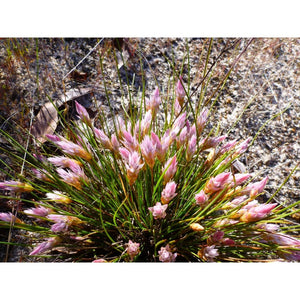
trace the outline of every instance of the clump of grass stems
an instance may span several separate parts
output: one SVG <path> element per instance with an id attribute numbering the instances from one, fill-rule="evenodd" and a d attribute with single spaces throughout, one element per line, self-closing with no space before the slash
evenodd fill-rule
<path id="1" fill-rule="evenodd" d="M 295 236 L 300 228 L 287 219 L 295 210 L 297 203 L 284 207 L 270 201 L 261 204 L 260 197 L 269 179 L 256 180 L 254 174 L 233 172 L 231 167 L 236 159 L 243 155 L 251 142 L 251 137 L 243 141 L 226 140 L 227 136 L 219 136 L 217 127 L 213 127 L 208 133 L 205 129 L 209 121 L 210 111 L 203 101 L 206 88 L 202 86 L 200 101 L 195 104 L 190 101 L 190 89 L 179 75 L 173 85 L 173 93 L 163 94 L 157 86 L 149 98 L 138 101 L 130 94 L 130 102 L 139 103 L 139 113 L 128 111 L 124 117 L 114 117 L 111 124 L 100 115 L 100 126 L 96 126 L 84 107 L 76 102 L 76 108 L 79 122 L 64 122 L 62 134 L 47 135 L 48 142 L 29 151 L 2 130 L 3 134 L 16 150 L 9 154 L 21 165 L 24 161 L 24 153 L 26 153 L 26 170 L 20 175 L 0 183 L 0 189 L 7 191 L 1 196 L 2 200 L 25 204 L 15 214 L 0 213 L 0 227 L 13 227 L 31 233 L 30 238 L 36 245 L 29 255 L 35 257 L 54 256 L 73 261 L 116 262 L 123 261 L 162 262 L 184 261 L 188 262 L 227 261 L 264 261 L 279 260 L 298 261 L 300 257 L 300 242 Z M 62 120 L 64 116 L 58 111 Z M 13 168 L 6 164 L 8 170 Z"/>

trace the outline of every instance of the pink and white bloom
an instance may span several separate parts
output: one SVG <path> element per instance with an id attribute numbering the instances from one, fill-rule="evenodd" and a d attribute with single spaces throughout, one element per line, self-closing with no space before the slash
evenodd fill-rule
<path id="1" fill-rule="evenodd" d="M 181 130 L 181 131 L 179 135 L 180 136 L 177 136 L 176 140 L 177 148 L 179 148 L 185 144 L 188 138 L 188 130 L 186 126 Z"/>
<path id="2" fill-rule="evenodd" d="M 46 251 L 51 249 L 59 243 L 60 241 L 59 237 L 52 237 L 43 242 L 34 248 L 34 250 L 28 255 L 35 255 L 43 253 Z"/>
<path id="3" fill-rule="evenodd" d="M 92 263 L 106 263 L 107 261 L 105 259 L 101 258 L 99 259 L 93 260 Z"/>
<path id="4" fill-rule="evenodd" d="M 138 152 L 136 151 L 131 152 L 125 148 L 120 148 L 119 151 L 124 161 L 127 172 L 127 175 L 130 186 L 131 185 L 135 182 L 138 176 L 140 170 L 144 165 L 144 163 L 141 163 L 141 158 Z"/>
<path id="5" fill-rule="evenodd" d="M 264 218 L 269 214 L 271 213 L 272 209 L 273 209 L 278 205 L 275 203 L 273 204 L 259 204 L 256 206 L 246 209 L 246 212 L 240 217 L 240 221 L 245 222 L 252 222 L 260 220 Z M 245 209 L 246 205 L 244 208 Z"/>
<path id="6" fill-rule="evenodd" d="M 176 118 L 175 122 L 173 123 L 172 128 L 170 134 L 170 135 L 173 141 L 175 139 L 177 135 L 184 126 L 186 122 L 186 112 L 184 112 Z"/>
<path id="7" fill-rule="evenodd" d="M 209 148 L 214 148 L 225 139 L 228 137 L 226 135 L 222 135 L 224 136 L 209 138 L 204 138 L 204 139 L 200 141 L 200 145 L 202 146 L 202 150 L 211 149 Z"/>
<path id="8" fill-rule="evenodd" d="M 172 253 L 170 249 L 169 244 L 167 244 L 166 247 L 160 247 L 162 248 L 158 251 L 159 257 L 159 261 L 164 262 L 174 262 L 176 260 L 177 254 L 178 253 Z"/>
<path id="9" fill-rule="evenodd" d="M 55 144 L 62 149 L 63 152 L 72 156 L 77 156 L 82 158 L 88 161 L 90 161 L 92 158 L 91 154 L 87 151 L 81 146 L 65 139 L 65 138 L 53 136 L 54 135 L 46 135 L 46 137 L 52 141 Z"/>
<path id="10" fill-rule="evenodd" d="M 159 106 L 161 102 L 161 99 L 158 87 L 156 87 L 155 91 L 153 93 L 150 97 L 150 99 L 146 99 L 146 111 L 151 110 L 154 115 L 158 110 Z"/>
<path id="11" fill-rule="evenodd" d="M 208 110 L 205 108 L 204 108 L 199 115 L 196 121 L 198 135 L 200 135 L 202 132 L 205 126 L 208 116 Z"/>
<path id="12" fill-rule="evenodd" d="M 0 182 L 0 190 L 5 190 L 17 192 L 29 192 L 33 191 L 34 188 L 29 184 L 27 183 L 23 183 L 18 181 L 8 180 L 10 181 L 6 181 Z"/>
<path id="13" fill-rule="evenodd" d="M 177 170 L 177 163 L 176 156 L 175 154 L 172 158 L 168 159 L 168 160 L 165 164 L 162 171 L 164 173 L 165 171 L 164 178 L 164 182 L 166 183 L 172 179 L 175 174 Z"/>
<path id="14" fill-rule="evenodd" d="M 120 145 L 120 144 L 115 134 L 112 134 L 111 137 L 111 143 L 113 151 L 116 153 L 118 152 Z"/>
<path id="15" fill-rule="evenodd" d="M 163 205 L 159 202 L 157 202 L 155 206 L 151 207 L 148 208 L 150 212 L 151 212 L 155 220 L 156 219 L 162 219 L 166 217 L 166 212 L 165 212 L 168 206 L 168 204 Z"/>
<path id="16" fill-rule="evenodd" d="M 49 157 L 48 160 L 51 163 L 56 166 L 65 168 L 69 168 L 71 169 L 74 165 L 75 164 L 79 166 L 82 166 L 82 163 L 78 161 L 77 160 L 62 156 L 58 156 L 54 157 Z"/>
<path id="17" fill-rule="evenodd" d="M 135 133 L 136 137 L 142 136 L 140 137 L 142 137 L 148 134 L 152 119 L 152 114 L 151 110 L 148 110 L 145 115 L 143 119 L 142 119 L 140 123 L 138 122 L 135 127 Z"/>
<path id="18" fill-rule="evenodd" d="M 196 135 L 192 135 L 189 141 L 188 142 L 186 153 L 186 157 L 187 161 L 190 161 L 195 153 L 196 151 L 197 143 L 197 139 Z"/>
<path id="19" fill-rule="evenodd" d="M 259 224 L 256 227 L 256 228 L 264 230 L 269 232 L 273 232 L 273 233 L 279 230 L 280 228 L 281 227 L 277 224 L 263 223 Z"/>
<path id="20" fill-rule="evenodd" d="M 300 240 L 294 238 L 294 237 L 284 234 L 275 233 L 267 232 L 269 233 L 264 233 L 262 236 L 263 239 L 269 242 L 271 242 L 280 246 L 287 246 L 296 247 L 300 247 Z"/>
<path id="21" fill-rule="evenodd" d="M 61 192 L 54 190 L 55 191 L 46 193 L 47 200 L 48 199 L 56 202 L 58 203 L 69 204 L 73 201 L 70 198 Z"/>
<path id="22" fill-rule="evenodd" d="M 237 140 L 233 140 L 228 142 L 224 145 L 223 145 L 219 152 L 221 155 L 233 149 L 235 146 L 237 142 Z"/>
<path id="23" fill-rule="evenodd" d="M 156 146 L 152 141 L 148 135 L 144 137 L 144 139 L 140 145 L 140 148 L 143 156 L 146 162 L 151 169 L 153 169 L 155 162 L 156 150 Z"/>
<path id="24" fill-rule="evenodd" d="M 202 189 L 200 192 L 195 195 L 196 204 L 199 205 L 203 205 L 209 198 Z"/>
<path id="25" fill-rule="evenodd" d="M 24 213 L 32 216 L 28 216 L 30 217 L 37 217 L 35 216 L 45 217 L 52 212 L 52 210 L 48 208 L 44 207 L 40 205 L 34 208 L 24 210 Z"/>
<path id="26" fill-rule="evenodd" d="M 239 155 L 245 152 L 247 149 L 251 140 L 250 136 L 249 138 L 248 138 L 240 144 L 239 145 L 237 148 L 236 153 L 235 151 L 235 156 Z"/>
<path id="27" fill-rule="evenodd" d="M 23 223 L 22 221 L 10 212 L 8 213 L 0 213 L 0 220 L 5 222 L 14 223 Z"/>
<path id="28" fill-rule="evenodd" d="M 242 192 L 242 194 L 248 194 L 251 196 L 249 197 L 254 197 L 260 193 L 262 193 L 265 187 L 268 180 L 268 177 L 266 177 L 259 182 L 251 183 L 244 188 Z"/>
<path id="29" fill-rule="evenodd" d="M 225 172 L 220 174 L 215 177 L 211 178 L 206 184 L 204 190 L 207 193 L 213 193 L 222 190 L 230 183 L 230 179 L 231 173 L 229 172 Z"/>
<path id="30" fill-rule="evenodd" d="M 174 191 L 176 191 L 177 184 L 173 181 L 169 181 L 171 182 L 168 182 L 162 192 L 161 196 L 161 200 L 162 204 L 167 204 L 178 194 Z"/>
<path id="31" fill-rule="evenodd" d="M 241 173 L 237 174 L 235 174 L 230 176 L 229 181 L 232 181 L 231 186 L 236 186 L 240 185 L 249 179 L 252 175 L 249 173 L 241 174 L 243 173 L 239 174 Z"/>
<path id="32" fill-rule="evenodd" d="M 211 245 L 213 246 L 208 246 L 204 248 L 204 255 L 207 259 L 209 261 L 213 261 L 213 259 L 218 256 L 219 256 L 218 249 L 215 249 L 215 245 Z"/>
<path id="33" fill-rule="evenodd" d="M 186 94 L 181 82 L 182 81 L 182 77 L 181 75 L 178 81 L 176 86 L 175 91 L 177 98 L 178 101 L 181 107 L 183 106 L 184 98 Z"/>
<path id="34" fill-rule="evenodd" d="M 123 137 L 122 142 L 123 144 L 128 150 L 133 151 L 137 151 L 139 147 L 138 140 L 134 137 L 131 134 L 131 133 L 125 130 L 123 132 Z"/>
<path id="35" fill-rule="evenodd" d="M 73 173 L 75 172 L 69 170 L 65 170 L 61 168 L 58 168 L 57 171 L 58 175 L 61 177 L 64 182 L 70 185 L 75 187 L 76 189 L 81 190 L 82 186 L 82 182 L 87 181 L 87 177 L 85 176 L 84 171 L 80 168 L 78 169 L 76 173 Z"/>
<path id="36" fill-rule="evenodd" d="M 76 101 L 75 102 L 76 110 L 78 114 L 80 119 L 89 126 L 91 126 L 92 122 L 90 118 L 89 114 L 84 106 L 83 106 Z"/>
<path id="37" fill-rule="evenodd" d="M 138 243 L 133 242 L 130 240 L 129 239 L 128 245 L 126 250 L 128 254 L 129 255 L 131 260 L 133 260 L 135 256 L 139 254 L 140 253 L 140 249 L 139 248 L 140 244 Z"/>
<path id="38" fill-rule="evenodd" d="M 113 148 L 111 142 L 109 138 L 104 132 L 103 130 L 99 129 L 94 127 L 94 132 L 96 137 L 100 142 L 105 149 L 107 149 L 112 150 Z"/>

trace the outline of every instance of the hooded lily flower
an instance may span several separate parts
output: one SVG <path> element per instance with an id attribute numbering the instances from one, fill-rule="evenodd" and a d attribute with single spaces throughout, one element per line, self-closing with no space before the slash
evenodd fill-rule
<path id="1" fill-rule="evenodd" d="M 96 137 L 101 143 L 104 148 L 111 150 L 113 149 L 111 142 L 109 138 L 102 130 L 95 128 L 94 127 L 94 132 Z"/>
<path id="2" fill-rule="evenodd" d="M 130 240 L 129 239 L 128 245 L 126 250 L 128 254 L 129 255 L 131 260 L 133 260 L 135 256 L 139 254 L 140 253 L 140 249 L 139 248 L 140 244 L 138 243 L 133 242 Z"/>
<path id="3" fill-rule="evenodd" d="M 29 192 L 33 191 L 34 188 L 29 184 L 28 183 L 24 183 L 17 181 L 13 181 L 12 180 L 8 181 L 0 182 L 0 190 L 7 190 L 17 192 Z"/>
<path id="4" fill-rule="evenodd" d="M 154 115 L 157 111 L 161 102 L 160 94 L 159 93 L 159 89 L 156 87 L 155 91 L 153 93 L 150 97 L 150 99 L 146 99 L 146 111 L 151 110 Z"/>
<path id="5" fill-rule="evenodd" d="M 5 222 L 14 223 L 24 223 L 21 220 L 11 213 L 10 212 L 8 213 L 0 213 L 0 220 Z"/>
<path id="6" fill-rule="evenodd" d="M 195 198 L 197 205 L 201 205 L 205 203 L 208 199 L 208 197 L 202 189 L 200 192 L 195 195 Z"/>
<path id="7" fill-rule="evenodd" d="M 88 161 L 90 161 L 92 158 L 91 154 L 84 149 L 83 147 L 76 144 L 63 138 L 59 138 L 58 136 L 58 140 L 51 135 L 47 135 L 45 136 L 57 145 L 57 146 L 61 148 L 64 153 L 74 156 L 77 156 L 82 158 Z"/>
<path id="8" fill-rule="evenodd" d="M 52 237 L 47 240 L 48 241 L 43 242 L 34 248 L 34 250 L 28 255 L 35 255 L 43 253 L 48 250 L 52 249 L 55 246 L 61 241 L 59 237 Z"/>
<path id="9" fill-rule="evenodd" d="M 36 216 L 45 217 L 52 212 L 51 209 L 44 207 L 40 205 L 34 208 L 24 210 L 24 213 L 29 215 L 33 215 L 31 216 L 28 217 L 32 217 L 32 218 Z"/>
<path id="10" fill-rule="evenodd" d="M 243 196 L 241 196 L 236 198 L 229 202 L 224 204 L 222 207 L 222 209 L 226 210 L 228 209 L 232 209 L 240 205 L 244 202 L 245 202 L 248 197 L 245 195 Z"/>
<path id="11" fill-rule="evenodd" d="M 172 253 L 170 250 L 169 244 L 165 246 L 167 247 L 160 247 L 162 248 L 158 251 L 159 257 L 159 261 L 164 262 L 174 262 L 176 260 L 177 254 L 178 253 Z"/>
<path id="12" fill-rule="evenodd" d="M 165 151 L 163 151 L 167 149 L 165 149 L 163 150 L 162 144 L 158 136 L 153 132 L 151 132 L 151 141 L 154 146 L 155 144 L 156 156 L 161 162 L 164 160 L 165 156 Z"/>
<path id="13" fill-rule="evenodd" d="M 55 191 L 47 193 L 46 194 L 47 199 L 51 200 L 58 203 L 69 204 L 73 201 L 67 196 L 60 192 L 55 190 Z"/>
<path id="14" fill-rule="evenodd" d="M 230 179 L 231 173 L 229 172 L 225 173 L 222 173 L 210 179 L 206 184 L 204 190 L 207 193 L 213 193 L 222 190 L 230 183 Z"/>
<path id="15" fill-rule="evenodd" d="M 167 183 L 175 174 L 177 170 L 177 166 L 176 155 L 175 155 L 166 162 L 162 171 L 164 173 L 165 171 L 164 178 L 164 183 Z"/>
<path id="16" fill-rule="evenodd" d="M 182 77 L 181 75 L 177 83 L 175 91 L 176 93 L 177 99 L 181 107 L 183 106 L 184 99 L 185 95 L 185 91 L 183 87 L 181 81 L 182 81 Z"/>
<path id="17" fill-rule="evenodd" d="M 245 181 L 251 177 L 251 174 L 247 173 L 245 174 L 235 174 L 230 176 L 229 181 L 232 181 L 231 186 L 236 186 L 240 185 L 245 182 Z"/>
<path id="18" fill-rule="evenodd" d="M 156 219 L 161 219 L 165 218 L 166 214 L 166 212 L 165 212 L 168 206 L 168 204 L 163 205 L 159 202 L 157 202 L 155 206 L 147 208 L 151 211 L 151 212 L 155 220 Z"/>
<path id="19" fill-rule="evenodd" d="M 171 182 L 168 182 L 162 192 L 161 196 L 161 200 L 162 204 L 167 204 L 178 194 L 176 193 L 175 193 L 177 185 L 174 181 L 169 181 Z"/>
<path id="20" fill-rule="evenodd" d="M 186 122 L 186 112 L 184 112 L 176 118 L 175 122 L 174 122 L 171 130 L 170 135 L 173 141 L 175 139 L 177 135 L 184 126 Z"/>
<path id="21" fill-rule="evenodd" d="M 240 221 L 245 222 L 250 222 L 257 221 L 265 217 L 270 213 L 272 209 L 276 207 L 278 205 L 275 203 L 273 204 L 260 204 L 249 209 L 246 208 L 246 212 L 240 217 Z M 244 208 L 245 209 L 246 205 Z"/>
<path id="22" fill-rule="evenodd" d="M 141 122 L 136 123 L 135 129 L 135 133 L 136 137 L 140 137 L 139 136 L 143 137 L 147 134 L 148 134 L 152 119 L 152 114 L 151 110 L 148 110 L 145 115 Z"/>
<path id="23" fill-rule="evenodd" d="M 123 138 L 122 142 L 127 149 L 133 152 L 134 151 L 138 151 L 138 147 L 139 147 L 137 139 L 131 135 L 131 133 L 125 130 L 123 132 Z"/>
<path id="24" fill-rule="evenodd" d="M 80 119 L 89 126 L 91 126 L 92 122 L 88 113 L 86 109 L 80 104 L 76 101 L 75 102 L 76 110 L 78 114 Z"/>
<path id="25" fill-rule="evenodd" d="M 141 151 L 144 158 L 146 162 L 149 166 L 152 170 L 153 169 L 155 162 L 156 151 L 156 147 L 155 144 L 152 143 L 152 141 L 148 135 L 144 137 L 144 139 L 140 146 Z"/>

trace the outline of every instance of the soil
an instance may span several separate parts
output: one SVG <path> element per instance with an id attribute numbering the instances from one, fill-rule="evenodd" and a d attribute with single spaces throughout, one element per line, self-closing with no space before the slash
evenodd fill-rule
<path id="1" fill-rule="evenodd" d="M 175 38 L 158 38 L 86 39 L 1 39 L 0 47 L 0 128 L 22 141 L 15 128 L 30 128 L 31 110 L 35 116 L 50 98 L 54 101 L 60 101 L 67 92 L 87 93 L 76 99 L 89 110 L 91 116 L 95 116 L 99 110 L 109 118 L 122 112 L 122 107 L 132 109 L 129 99 L 129 93 L 138 98 L 145 82 L 146 97 L 150 95 L 157 85 L 164 97 L 173 92 L 169 87 L 178 79 L 178 74 L 182 74 L 185 85 L 190 82 L 192 96 L 189 101 L 198 101 L 205 68 L 206 55 L 210 44 L 210 39 L 198 38 L 189 39 Z M 269 198 L 279 187 L 299 161 L 300 153 L 300 99 L 299 95 L 300 51 L 300 39 L 288 38 L 227 39 L 217 38 L 212 41 L 208 68 L 213 67 L 214 71 L 206 92 L 205 101 L 209 108 L 211 95 L 216 101 L 208 129 L 219 123 L 220 127 L 220 134 L 228 134 L 228 139 L 244 139 L 258 135 L 254 142 L 240 161 L 237 167 L 256 174 L 258 179 L 269 176 L 265 197 Z M 299 185 L 300 171 L 299 166 L 289 180 L 276 195 L 273 200 L 285 206 L 300 199 L 300 189 Z M 20 261 L 28 251 L 17 247 L 10 247 L 8 261 Z M 233 63 L 234 67 L 224 87 L 217 98 L 214 92 Z M 0 211 L 9 211 L 10 207 L 4 200 L 0 200 Z M 0 262 L 5 260 L 6 246 L 0 245 Z M 8 230 L 0 230 L 0 240 L 8 241 Z M 105 88 L 109 91 L 113 111 L 110 111 L 105 94 Z M 17 242 L 23 241 L 22 233 L 12 230 Z M 0 135 L 0 143 L 3 148 L 8 146 Z M 0 152 L 0 158 L 8 163 L 8 158 Z M 6 176 L 0 169 L 0 180 L 5 180 Z M 170 64 L 174 64 L 178 73 L 173 73 Z M 69 102 L 71 106 L 74 98 L 70 96 Z M 223 53 L 224 48 L 228 49 Z"/>

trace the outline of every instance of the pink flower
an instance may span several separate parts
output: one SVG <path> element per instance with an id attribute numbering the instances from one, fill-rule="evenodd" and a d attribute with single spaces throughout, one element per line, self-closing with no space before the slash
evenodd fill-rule
<path id="1" fill-rule="evenodd" d="M 160 251 L 158 251 L 159 257 L 159 261 L 164 262 L 174 262 L 176 260 L 177 254 L 178 253 L 172 253 L 170 250 L 169 244 L 167 244 L 166 247 L 161 247 Z"/>
<path id="2" fill-rule="evenodd" d="M 12 180 L 8 181 L 0 182 L 0 190 L 7 190 L 17 192 L 29 192 L 33 191 L 33 187 L 29 184 L 28 183 L 24 183 L 17 181 L 13 181 Z"/>
<path id="3" fill-rule="evenodd" d="M 70 185 L 75 187 L 76 189 L 81 190 L 83 181 L 87 181 L 87 178 L 81 168 L 79 168 L 75 174 L 73 171 L 67 170 L 67 171 L 61 168 L 58 168 L 57 171 L 58 175 L 62 178 L 64 182 Z"/>
<path id="4" fill-rule="evenodd" d="M 240 144 L 237 148 L 236 153 L 235 151 L 235 156 L 239 155 L 245 152 L 247 149 L 249 145 L 251 138 L 248 138 Z"/>
<path id="5" fill-rule="evenodd" d="M 211 237 L 212 242 L 215 243 L 219 242 L 223 239 L 224 235 L 224 232 L 219 230 L 215 232 Z"/>
<path id="6" fill-rule="evenodd" d="M 115 134 L 112 134 L 111 137 L 111 146 L 112 144 L 113 151 L 117 153 L 119 149 L 120 145 L 118 140 Z"/>
<path id="7" fill-rule="evenodd" d="M 56 232 L 64 232 L 68 231 L 69 227 L 70 226 L 74 225 L 78 225 L 82 223 L 82 222 L 79 218 L 71 216 L 62 215 L 56 214 L 50 214 L 46 217 L 50 220 L 56 223 L 51 226 L 51 231 Z"/>
<path id="8" fill-rule="evenodd" d="M 146 109 L 152 111 L 152 113 L 156 113 L 158 109 L 161 102 L 160 93 L 159 95 L 159 90 L 156 86 L 156 88 L 153 94 L 151 95 L 149 101 L 147 98 L 146 103 Z"/>
<path id="9" fill-rule="evenodd" d="M 167 204 L 178 194 L 176 193 L 175 193 L 177 185 L 174 181 L 169 181 L 171 182 L 168 182 L 162 192 L 161 196 L 161 200 L 162 204 Z"/>
<path id="10" fill-rule="evenodd" d="M 135 133 L 136 137 L 140 136 L 142 137 L 147 134 L 148 134 L 152 119 L 152 114 L 151 110 L 148 110 L 145 115 L 143 119 L 142 119 L 140 123 L 137 123 L 135 129 Z"/>
<path id="11" fill-rule="evenodd" d="M 36 177 L 36 178 L 40 180 L 45 181 L 51 182 L 52 181 L 51 176 L 45 169 L 37 170 L 39 169 L 32 169 L 32 171 Z"/>
<path id="12" fill-rule="evenodd" d="M 237 142 L 237 140 L 233 140 L 228 142 L 224 145 L 223 145 L 219 152 L 221 155 L 233 149 Z"/>
<path id="13" fill-rule="evenodd" d="M 54 138 L 52 138 L 56 136 L 46 135 L 48 139 L 49 139 L 54 142 L 57 146 L 61 148 L 64 153 L 74 156 L 77 156 L 82 158 L 88 161 L 92 159 L 92 157 L 90 153 L 86 151 L 83 147 L 76 144 L 63 138 L 58 138 L 58 140 Z"/>
<path id="14" fill-rule="evenodd" d="M 161 219 L 165 218 L 166 214 L 166 212 L 165 212 L 168 206 L 168 204 L 163 205 L 159 202 L 157 202 L 155 206 L 147 208 L 151 211 L 151 212 L 155 220 L 156 219 Z"/>
<path id="15" fill-rule="evenodd" d="M 125 168 L 126 166 L 128 180 L 130 185 L 132 185 L 136 180 L 138 176 L 138 174 L 140 170 L 143 166 L 145 164 L 141 163 L 141 159 L 139 153 L 135 151 L 131 152 L 129 151 L 125 148 L 120 148 L 119 150 L 122 157 L 125 163 Z"/>
<path id="16" fill-rule="evenodd" d="M 170 134 L 172 139 L 176 139 L 175 138 L 180 131 L 184 126 L 186 121 L 186 112 L 183 113 L 177 117 L 172 127 Z"/>
<path id="17" fill-rule="evenodd" d="M 236 186 L 240 185 L 246 181 L 250 176 L 251 178 L 251 174 L 247 173 L 245 174 L 237 174 L 231 175 L 229 179 L 228 180 L 232 182 L 231 186 Z"/>
<path id="18" fill-rule="evenodd" d="M 220 174 L 215 177 L 211 178 L 206 184 L 204 190 L 207 193 L 213 193 L 222 190 L 230 183 L 230 179 L 231 173 L 229 172 L 225 173 L 225 172 Z"/>
<path id="19" fill-rule="evenodd" d="M 109 138 L 102 130 L 95 128 L 94 127 L 94 132 L 96 137 L 101 143 L 104 148 L 111 150 L 113 149 L 111 142 Z"/>
<path id="20" fill-rule="evenodd" d="M 182 81 L 182 77 L 181 75 L 177 83 L 175 91 L 176 93 L 177 99 L 181 107 L 182 107 L 184 100 L 185 94 L 186 94 L 181 82 Z"/>
<path id="21" fill-rule="evenodd" d="M 123 133 L 123 138 L 122 142 L 127 149 L 131 151 L 137 151 L 138 149 L 138 142 L 136 138 L 131 135 L 128 131 L 124 130 Z"/>
<path id="22" fill-rule="evenodd" d="M 51 193 L 46 193 L 47 200 L 48 199 L 49 199 L 58 203 L 69 204 L 73 201 L 69 198 L 69 197 L 58 191 L 54 191 Z"/>
<path id="23" fill-rule="evenodd" d="M 21 220 L 11 213 L 10 212 L 8 213 L 0 213 L 0 220 L 5 222 L 14 223 L 24 223 Z"/>
<path id="24" fill-rule="evenodd" d="M 155 162 L 156 148 L 155 144 L 152 143 L 152 141 L 148 135 L 144 137 L 144 139 L 140 146 L 141 151 L 144 158 L 146 162 L 149 166 L 152 170 L 153 169 Z"/>
<path id="25" fill-rule="evenodd" d="M 200 192 L 195 195 L 195 198 L 197 205 L 201 205 L 205 203 L 208 199 L 208 197 L 202 189 Z"/>
<path id="26" fill-rule="evenodd" d="M 175 155 L 166 162 L 162 171 L 164 173 L 165 171 L 164 178 L 164 182 L 167 183 L 175 174 L 177 170 L 177 166 L 176 155 Z"/>
<path id="27" fill-rule="evenodd" d="M 189 141 L 188 140 L 188 144 L 186 152 L 186 157 L 187 161 L 190 161 L 191 160 L 193 156 L 196 151 L 197 141 L 197 139 L 196 135 L 192 135 Z"/>
<path id="28" fill-rule="evenodd" d="M 257 194 L 262 193 L 265 187 L 268 180 L 268 177 L 265 177 L 264 179 L 258 182 L 252 183 L 251 183 L 244 188 L 242 192 L 242 194 L 250 194 L 250 197 L 255 197 Z"/>
<path id="29" fill-rule="evenodd" d="M 287 251 L 289 252 L 283 251 L 278 251 L 277 253 L 278 255 L 286 260 L 291 261 L 300 261 L 300 250 L 296 251 Z"/>
<path id="30" fill-rule="evenodd" d="M 126 250 L 128 254 L 129 255 L 131 260 L 133 260 L 135 256 L 139 254 L 140 253 L 140 249 L 139 248 L 140 244 L 138 243 L 133 242 L 130 240 L 129 239 L 128 245 Z"/>
<path id="31" fill-rule="evenodd" d="M 227 136 L 225 135 L 223 136 L 211 138 L 206 138 L 201 141 L 200 144 L 202 146 L 202 150 L 205 150 L 210 148 L 214 148 L 225 139 L 226 139 Z"/>
<path id="32" fill-rule="evenodd" d="M 165 151 L 163 151 L 162 144 L 158 136 L 153 132 L 151 132 L 151 141 L 154 146 L 155 144 L 156 154 L 157 158 L 162 162 L 164 159 L 165 155 Z"/>
<path id="33" fill-rule="evenodd" d="M 264 233 L 262 236 L 263 239 L 269 242 L 271 242 L 278 245 L 283 246 L 300 247 L 300 240 L 294 238 L 290 236 L 285 234 L 273 233 L 267 232 L 269 233 Z"/>
<path id="34" fill-rule="evenodd" d="M 40 254 L 46 251 L 51 249 L 55 246 L 60 242 L 60 239 L 57 237 L 53 237 L 51 238 L 50 238 L 46 241 L 40 244 L 36 247 L 34 249 L 29 255 L 35 255 Z"/>
<path id="35" fill-rule="evenodd" d="M 251 222 L 256 221 L 262 219 L 268 215 L 271 211 L 271 210 L 277 206 L 277 204 L 276 203 L 272 204 L 261 204 L 247 209 L 245 205 L 244 209 L 246 208 L 247 211 L 240 217 L 240 221 L 245 222 Z"/>
<path id="36" fill-rule="evenodd" d="M 199 136 L 201 134 L 205 126 L 205 124 L 207 120 L 208 116 L 208 111 L 205 107 L 201 112 L 196 121 L 197 127 L 197 131 Z"/>
<path id="37" fill-rule="evenodd" d="M 82 164 L 81 162 L 77 161 L 77 160 L 62 156 L 58 156 L 56 157 L 52 157 L 48 158 L 48 161 L 52 163 L 53 165 L 65 168 L 69 168 L 71 169 L 74 165 L 75 163 L 77 166 L 81 166 Z"/>
<path id="38" fill-rule="evenodd" d="M 179 102 L 177 98 L 175 99 L 174 108 L 175 116 L 178 116 L 180 114 L 182 107 L 181 107 Z"/>
<path id="39" fill-rule="evenodd" d="M 31 217 L 38 216 L 42 217 L 46 217 L 50 212 L 51 214 L 51 209 L 45 207 L 38 205 L 40 206 L 30 209 L 24 210 L 25 215 L 26 214 L 32 215 L 34 216 L 28 216 Z"/>
<path id="40" fill-rule="evenodd" d="M 277 224 L 273 224 L 263 223 L 262 224 L 258 224 L 256 227 L 256 228 L 264 230 L 270 232 L 275 232 L 279 230 L 280 228 L 281 227 Z"/>
<path id="41" fill-rule="evenodd" d="M 91 120 L 89 115 L 86 109 L 76 101 L 75 100 L 76 110 L 78 114 L 80 119 L 89 126 L 91 126 L 92 121 Z"/>
<path id="42" fill-rule="evenodd" d="M 101 258 L 99 259 L 93 260 L 92 263 L 103 263 L 107 262 L 105 259 Z"/>
<path id="43" fill-rule="evenodd" d="M 215 245 L 211 245 L 213 246 L 208 246 L 204 248 L 204 254 L 206 258 L 210 261 L 212 261 L 215 257 L 219 256 L 218 249 L 215 249 Z"/>
<path id="44" fill-rule="evenodd" d="M 179 135 L 176 140 L 177 144 L 177 148 L 179 148 L 185 144 L 187 140 L 188 136 L 188 130 L 186 126 L 181 130 L 181 131 Z"/>

